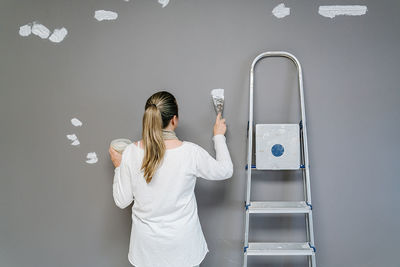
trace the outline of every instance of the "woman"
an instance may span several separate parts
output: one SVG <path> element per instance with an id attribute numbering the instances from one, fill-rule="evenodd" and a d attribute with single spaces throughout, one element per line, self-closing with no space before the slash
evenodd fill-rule
<path id="1" fill-rule="evenodd" d="M 190 267 L 199 265 L 209 250 L 202 231 L 197 212 L 197 205 L 194 190 L 197 177 L 213 180 L 229 179 L 233 174 L 233 166 L 227 146 L 225 136 L 226 128 L 225 119 L 221 119 L 221 114 L 218 114 L 215 122 L 213 139 L 216 152 L 216 160 L 209 153 L 197 144 L 186 141 L 180 141 L 176 136 L 174 131 L 178 125 L 178 108 L 176 100 L 173 95 L 165 91 L 161 91 L 152 95 L 146 102 L 142 125 L 142 140 L 128 145 L 121 155 L 110 147 L 109 152 L 115 168 L 113 184 L 113 195 L 116 205 L 123 209 L 133 202 L 132 211 L 132 225 L 128 257 L 131 264 L 137 267 Z"/>

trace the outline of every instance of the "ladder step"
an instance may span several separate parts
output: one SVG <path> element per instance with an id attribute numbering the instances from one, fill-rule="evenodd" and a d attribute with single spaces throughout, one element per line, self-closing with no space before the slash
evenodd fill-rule
<path id="1" fill-rule="evenodd" d="M 258 169 L 256 165 L 251 165 L 251 169 L 263 171 L 264 170 L 293 170 L 304 169 L 306 165 L 302 164 L 297 168 L 274 168 L 262 169 Z M 245 170 L 248 170 L 248 164 L 245 165 Z"/>
<path id="2" fill-rule="evenodd" d="M 297 243 L 293 242 L 283 243 L 279 243 L 275 242 L 271 243 L 257 243 L 251 242 L 253 243 L 248 243 L 248 248 L 246 249 L 247 255 L 314 255 L 315 253 L 314 249 L 306 242 Z"/>
<path id="3" fill-rule="evenodd" d="M 304 201 L 270 201 L 266 202 L 250 202 L 250 204 L 248 208 L 249 209 L 249 213 L 310 213 L 311 209 L 311 207 Z"/>

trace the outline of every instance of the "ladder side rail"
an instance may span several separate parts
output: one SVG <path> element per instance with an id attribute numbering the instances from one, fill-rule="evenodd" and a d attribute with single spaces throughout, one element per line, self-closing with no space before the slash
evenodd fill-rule
<path id="1" fill-rule="evenodd" d="M 300 101 L 302 124 L 303 137 L 304 159 L 304 164 L 306 174 L 307 196 L 307 201 L 308 203 L 312 203 L 311 198 L 311 194 L 309 170 L 308 144 L 307 137 L 307 126 L 305 110 L 304 97 L 304 92 L 303 81 L 302 68 L 300 62 L 292 55 L 291 54 L 292 59 L 295 63 L 297 67 L 298 71 L 298 78 L 300 97 Z"/>
<path id="2" fill-rule="evenodd" d="M 248 136 L 247 160 L 247 186 L 246 201 L 246 205 L 250 204 L 250 196 L 251 190 L 250 192 L 251 182 L 252 158 L 252 149 L 253 127 L 253 98 L 254 76 L 254 69 L 252 68 L 250 72 L 250 93 L 249 100 L 250 104 L 249 107 Z"/>
<path id="3" fill-rule="evenodd" d="M 245 229 L 244 252 L 244 262 L 243 267 L 247 267 L 247 253 L 246 249 L 250 245 L 248 244 L 249 226 L 249 210 L 248 208 L 250 204 L 251 184 L 252 157 L 252 148 L 253 126 L 253 100 L 254 78 L 254 68 L 256 60 L 254 60 L 251 66 L 250 74 L 249 89 L 249 111 L 248 130 L 247 137 L 248 137 L 247 160 L 247 177 L 246 196 L 246 200 L 245 204 L 246 206 L 245 225 Z"/>
<path id="4" fill-rule="evenodd" d="M 303 187 L 303 193 L 304 199 L 307 203 L 307 196 L 306 177 L 305 168 L 302 168 L 301 170 L 302 175 Z M 305 165 L 304 160 L 304 149 L 303 136 L 302 127 L 300 127 L 300 147 L 301 151 L 300 156 L 301 154 L 301 164 Z M 304 214 L 305 218 L 306 238 L 309 243 L 311 241 L 310 230 L 310 226 L 308 218 L 309 218 L 309 214 Z M 310 257 L 308 257 L 308 261 L 309 267 L 311 267 Z M 313 213 L 311 209 L 309 213 Z"/>
<path id="5" fill-rule="evenodd" d="M 310 210 L 310 212 L 306 214 L 304 214 L 305 218 L 306 239 L 309 243 L 310 242 L 312 241 L 310 232 L 311 234 L 310 226 L 309 217 L 312 217 L 312 210 Z M 301 127 L 300 130 L 300 137 L 301 157 L 301 164 L 305 165 L 304 162 L 304 152 L 303 133 Z M 307 193 L 306 180 L 305 167 L 302 171 L 303 189 L 303 193 L 305 201 L 307 201 Z M 315 260 L 315 257 L 309 256 L 307 258 L 308 263 L 308 267 L 316 267 L 312 265 Z M 313 244 L 313 243 L 314 242 L 310 243 Z"/>
<path id="6" fill-rule="evenodd" d="M 311 213 L 306 214 L 306 218 L 307 230 L 309 237 L 309 239 L 308 239 L 311 245 L 313 246 L 315 245 L 314 240 L 313 220 L 312 217 L 312 211 L 309 212 Z M 316 265 L 316 263 L 315 254 L 314 254 L 311 259 L 312 267 L 315 267 Z"/>
<path id="7" fill-rule="evenodd" d="M 312 203 L 311 198 L 310 176 L 309 169 L 308 143 L 307 140 L 307 127 L 305 110 L 304 97 L 303 77 L 302 73 L 302 69 L 300 64 L 298 60 L 293 55 L 293 61 L 294 59 L 298 69 L 298 76 L 300 95 L 301 108 L 302 126 L 302 135 L 304 155 L 304 170 L 306 177 L 306 181 L 307 201 L 310 205 Z M 312 211 L 306 215 L 307 233 L 307 237 L 311 244 L 314 245 L 314 235 L 313 226 Z M 315 263 L 315 257 L 314 255 L 312 260 L 313 266 Z"/>
<path id="8" fill-rule="evenodd" d="M 300 97 L 301 110 L 302 126 L 302 135 L 304 155 L 304 168 L 303 172 L 305 172 L 306 189 L 307 195 L 306 194 L 308 204 L 312 204 L 311 197 L 310 177 L 309 170 L 309 159 L 308 152 L 307 131 L 307 127 L 305 110 L 304 95 L 303 78 L 301 65 L 297 58 L 291 55 L 292 59 L 295 63 L 297 67 L 298 71 L 298 78 Z M 314 245 L 314 233 L 313 228 L 312 209 L 306 216 L 307 238 L 312 245 Z M 315 257 L 316 256 L 312 256 L 311 262 L 312 266 L 316 266 Z"/>
<path id="9" fill-rule="evenodd" d="M 302 127 L 300 127 L 300 134 L 299 132 L 300 138 L 300 151 L 301 161 L 301 165 L 305 165 L 304 160 L 304 147 L 303 136 Z M 306 179 L 305 168 L 302 168 L 301 170 L 303 185 L 303 193 L 304 201 L 308 202 L 307 201 L 308 199 L 307 196 L 307 190 Z"/>
<path id="10" fill-rule="evenodd" d="M 302 135 L 304 155 L 304 168 L 303 172 L 305 172 L 305 176 L 307 197 L 307 202 L 311 204 L 312 203 L 311 198 L 310 176 L 309 171 L 309 159 L 308 150 L 307 129 L 306 116 L 305 112 L 304 93 L 303 80 L 302 69 L 299 61 L 292 55 L 292 59 L 295 63 L 298 69 L 298 77 L 300 96 L 301 111 L 302 123 Z M 306 220 L 307 238 L 314 247 L 314 233 L 313 226 L 312 209 L 310 213 L 306 214 Z M 315 254 L 310 257 L 308 262 L 310 267 L 316 267 L 316 259 Z"/>

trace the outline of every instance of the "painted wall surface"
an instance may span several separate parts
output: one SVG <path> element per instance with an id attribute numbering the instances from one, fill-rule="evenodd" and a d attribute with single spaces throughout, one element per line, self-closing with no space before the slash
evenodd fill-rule
<path id="1" fill-rule="evenodd" d="M 111 139 L 123 137 L 139 140 L 145 100 L 156 91 L 166 89 L 175 95 L 179 103 L 180 120 L 177 134 L 181 139 L 197 143 L 215 155 L 211 138 L 215 114 L 209 92 L 215 88 L 225 88 L 225 116 L 228 128 L 226 136 L 234 166 L 234 175 L 230 180 L 215 182 L 199 179 L 195 189 L 201 223 L 210 251 L 201 266 L 208 267 L 241 266 L 243 245 L 246 148 L 246 131 L 249 95 L 248 88 L 250 64 L 254 57 L 263 51 L 282 50 L 293 53 L 303 66 L 317 263 L 323 267 L 346 266 L 398 266 L 400 182 L 398 173 L 400 142 L 400 96 L 399 53 L 400 3 L 395 0 L 373 1 L 352 1 L 346 4 L 368 6 L 365 15 L 325 17 L 318 13 L 319 5 L 342 5 L 344 1 L 287 1 L 275 10 L 279 18 L 271 12 L 281 1 L 191 0 L 152 1 L 148 0 L 114 1 L 22 1 L 2 0 L 0 6 L 0 267 L 63 267 L 125 267 L 130 266 L 127 258 L 131 220 L 131 207 L 122 210 L 115 206 L 112 195 L 113 168 L 107 150 Z M 256 68 L 255 123 L 299 123 L 299 110 L 295 66 L 286 59 L 264 59 Z M 254 200 L 296 200 L 302 198 L 302 180 L 296 171 L 268 171 L 254 176 L 252 192 Z M 303 216 L 252 216 L 250 237 L 251 241 L 301 241 L 305 238 Z M 306 257 L 249 258 L 249 266 L 306 266 Z M 29 33 L 31 27 L 19 28 L 35 21 L 48 28 L 50 34 L 59 29 L 52 41 Z M 117 18 L 98 21 L 94 16 L 97 9 L 118 13 Z M 75 117 L 82 122 L 82 126 L 73 126 L 70 120 Z M 71 145 L 77 138 L 79 145 Z"/>

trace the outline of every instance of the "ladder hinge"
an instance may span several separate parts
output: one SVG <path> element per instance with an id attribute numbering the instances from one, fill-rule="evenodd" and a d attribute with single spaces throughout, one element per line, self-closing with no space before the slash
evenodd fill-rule
<path id="1" fill-rule="evenodd" d="M 302 120 L 300 120 L 299 125 L 300 129 L 304 128 L 303 127 Z"/>
<path id="2" fill-rule="evenodd" d="M 308 205 L 312 211 L 312 204 L 307 202 L 306 201 L 306 205 Z"/>
<path id="3" fill-rule="evenodd" d="M 300 165 L 300 168 L 305 168 L 305 165 Z"/>
<path id="4" fill-rule="evenodd" d="M 245 254 L 247 251 L 248 246 L 245 246 L 244 249 Z"/>
<path id="5" fill-rule="evenodd" d="M 312 248 L 315 253 L 316 251 L 316 249 L 314 245 L 313 247 L 309 241 L 308 244 L 310 247 L 311 248 Z"/>
<path id="6" fill-rule="evenodd" d="M 251 203 L 247 204 L 245 202 L 245 209 L 248 210 L 248 209 L 251 205 Z"/>
<path id="7" fill-rule="evenodd" d="M 254 169 L 256 168 L 256 165 L 252 164 L 254 165 L 251 165 L 251 168 Z M 248 167 L 248 164 L 246 164 L 245 168 L 247 171 Z"/>

